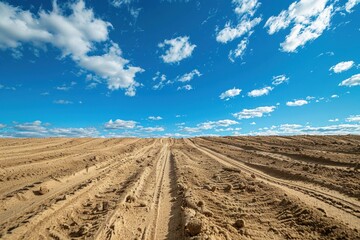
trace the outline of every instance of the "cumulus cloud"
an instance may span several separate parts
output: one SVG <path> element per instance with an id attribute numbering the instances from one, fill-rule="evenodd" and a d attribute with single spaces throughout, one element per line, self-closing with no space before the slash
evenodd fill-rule
<path id="1" fill-rule="evenodd" d="M 162 120 L 162 117 L 160 116 L 149 116 L 148 119 L 151 120 L 157 121 L 158 120 Z"/>
<path id="2" fill-rule="evenodd" d="M 261 89 L 256 89 L 249 92 L 248 91 L 248 96 L 251 97 L 257 97 L 265 95 L 268 95 L 270 91 L 271 91 L 275 88 L 271 87 L 265 87 Z"/>
<path id="3" fill-rule="evenodd" d="M 345 6 L 346 11 L 350 13 L 351 11 L 352 13 L 352 9 L 359 3 L 360 3 L 360 0 L 348 0 Z"/>
<path id="4" fill-rule="evenodd" d="M 303 46 L 308 42 L 316 39 L 321 36 L 324 31 L 329 27 L 334 7 L 332 4 L 328 5 L 329 0 L 320 0 L 316 1 L 308 0 L 300 0 L 292 3 L 287 10 L 281 11 L 279 15 L 270 17 L 264 26 L 268 28 L 268 33 L 271 35 L 281 30 L 288 28 L 292 23 L 292 27 L 290 33 L 286 37 L 284 42 L 280 44 L 283 51 L 288 52 L 295 52 L 299 47 Z"/>
<path id="5" fill-rule="evenodd" d="M 126 120 L 116 119 L 114 122 L 112 119 L 107 122 L 106 121 L 105 126 L 104 124 L 105 129 L 133 129 L 137 126 L 137 122 L 131 120 L 127 121 Z"/>
<path id="6" fill-rule="evenodd" d="M 220 127 L 230 127 L 228 126 L 239 124 L 239 122 L 233 120 L 225 119 L 226 120 L 210 121 L 209 121 L 197 124 L 196 127 L 181 127 L 183 131 L 191 133 L 200 132 L 200 131 L 216 129 Z"/>
<path id="7" fill-rule="evenodd" d="M 158 47 L 163 48 L 169 47 L 168 48 L 165 52 L 165 54 L 160 56 L 166 64 L 167 63 L 177 63 L 186 58 L 190 57 L 196 46 L 195 44 L 191 44 L 189 41 L 189 37 L 187 36 L 182 36 L 184 37 L 179 37 L 172 39 L 167 39 L 163 41 L 164 42 L 158 44 Z"/>
<path id="8" fill-rule="evenodd" d="M 331 67 L 329 70 L 334 72 L 335 73 L 340 73 L 348 70 L 352 68 L 354 65 L 355 64 L 354 61 L 345 61 L 341 62 Z"/>
<path id="9" fill-rule="evenodd" d="M 260 5 L 262 5 L 257 1 L 259 0 L 232 0 L 233 4 L 236 6 L 235 9 L 235 13 L 237 13 L 239 15 L 248 14 L 252 16 Z"/>
<path id="10" fill-rule="evenodd" d="M 288 81 L 289 80 L 289 76 L 288 78 L 285 74 L 281 74 L 283 75 L 273 76 L 273 79 L 272 84 L 275 85 L 276 85 L 276 86 Z"/>
<path id="11" fill-rule="evenodd" d="M 346 119 L 347 122 L 359 122 L 360 124 L 360 115 L 353 115 L 347 118 Z"/>
<path id="12" fill-rule="evenodd" d="M 80 0 L 72 4 L 65 4 L 70 7 L 67 9 L 59 7 L 54 0 L 52 11 L 48 12 L 41 10 L 36 15 L 27 10 L 23 10 L 5 3 L 0 2 L 0 49 L 15 48 L 21 47 L 25 43 L 29 43 L 37 47 L 45 44 L 49 44 L 61 50 L 63 58 L 68 56 L 81 67 L 98 75 L 106 81 L 110 90 L 125 89 L 128 96 L 135 96 L 135 88 L 139 85 L 135 80 L 135 75 L 143 71 L 140 67 L 134 67 L 130 65 L 129 60 L 122 57 L 122 53 L 117 44 L 109 41 L 109 30 L 112 26 L 110 23 L 96 17 L 92 9 L 86 8 L 84 0 Z M 104 42 L 109 46 L 103 55 L 95 55 L 91 53 L 98 49 L 94 46 Z"/>
<path id="13" fill-rule="evenodd" d="M 223 99 L 228 100 L 231 98 L 233 98 L 237 96 L 241 93 L 242 90 L 240 89 L 238 89 L 234 87 L 233 89 L 230 89 L 220 94 L 220 99 L 225 100 Z"/>
<path id="14" fill-rule="evenodd" d="M 349 78 L 342 81 L 339 85 L 340 86 L 346 86 L 350 87 L 355 86 L 360 86 L 360 74 L 356 74 L 354 75 Z"/>
<path id="15" fill-rule="evenodd" d="M 242 119 L 249 119 L 253 118 L 266 116 L 273 112 L 276 108 L 275 106 L 262 106 L 264 107 L 259 107 L 252 109 L 244 109 L 240 112 L 232 114 L 235 118 Z"/>
<path id="16" fill-rule="evenodd" d="M 295 100 L 293 101 L 288 101 L 286 104 L 286 105 L 291 107 L 302 106 L 308 104 L 309 102 L 305 100 Z"/>
<path id="17" fill-rule="evenodd" d="M 232 27 L 230 22 L 226 23 L 225 27 L 220 31 L 217 33 L 216 40 L 221 43 L 227 43 L 232 41 L 248 33 L 257 25 L 261 22 L 261 18 L 258 18 L 250 19 L 245 18 L 241 21 L 240 21 L 238 25 L 234 27 Z"/>
<path id="18" fill-rule="evenodd" d="M 236 49 L 230 51 L 228 56 L 230 61 L 234 62 L 236 57 L 242 59 L 249 44 L 249 38 L 254 31 L 253 28 L 259 24 L 263 19 L 260 17 L 253 17 L 256 11 L 259 7 L 261 5 L 258 0 L 233 0 L 232 2 L 235 7 L 234 11 L 239 19 L 237 24 L 234 26 L 231 22 L 227 22 L 224 27 L 219 32 L 217 29 L 216 41 L 225 44 L 239 38 L 245 36 L 238 44 Z"/>
<path id="19" fill-rule="evenodd" d="M 56 128 L 50 127 L 50 124 L 44 124 L 39 120 L 33 121 L 35 122 L 16 123 L 12 126 L 7 127 L 8 131 L 2 132 L 2 136 L 7 137 L 96 137 L 100 135 L 97 129 L 92 127 L 84 128 Z"/>
<path id="20" fill-rule="evenodd" d="M 177 81 L 184 82 L 188 82 L 190 81 L 196 76 L 200 77 L 202 74 L 196 69 L 192 70 L 192 71 L 181 76 L 177 78 L 179 80 Z"/>

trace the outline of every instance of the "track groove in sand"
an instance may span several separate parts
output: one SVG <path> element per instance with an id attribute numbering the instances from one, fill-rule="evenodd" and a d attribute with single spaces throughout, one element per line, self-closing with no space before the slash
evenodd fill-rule
<path id="1" fill-rule="evenodd" d="M 304 176 L 320 172 L 321 180 L 330 180 L 336 183 L 339 176 L 349 181 L 338 185 L 357 193 L 359 181 L 356 158 L 360 143 L 360 138 L 355 136 L 327 137 L 259 137 L 246 139 L 242 137 L 175 139 L 0 139 L 0 239 L 140 239 L 144 240 L 167 239 L 255 239 L 360 239 L 359 199 L 342 194 L 331 187 L 307 183 Z M 280 176 L 290 170 L 289 176 Z M 40 187 L 47 188 L 40 194 Z M 238 221 L 243 221 L 244 225 L 238 225 Z M 300 177 L 291 179 L 299 173 Z M 304 166 L 309 170 L 303 171 Z"/>
<path id="2" fill-rule="evenodd" d="M 344 223 L 354 228 L 358 227 L 360 224 L 360 205 L 353 202 L 345 200 L 345 196 L 340 197 L 334 195 L 329 192 L 325 192 L 320 190 L 316 190 L 293 182 L 277 179 L 258 170 L 252 168 L 240 162 L 230 158 L 222 154 L 215 152 L 211 149 L 200 146 L 190 140 L 186 140 L 186 143 L 202 152 L 212 158 L 224 164 L 232 167 L 236 167 L 250 174 L 256 174 L 257 177 L 268 183 L 284 190 L 289 193 L 305 200 L 306 199 L 309 205 L 313 205 L 321 207 L 333 218 L 342 217 L 338 220 L 344 221 Z"/>

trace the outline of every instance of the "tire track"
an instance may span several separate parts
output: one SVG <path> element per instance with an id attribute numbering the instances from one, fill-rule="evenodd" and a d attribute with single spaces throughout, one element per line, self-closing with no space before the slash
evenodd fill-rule
<path id="1" fill-rule="evenodd" d="M 328 193 L 314 189 L 291 182 L 277 179 L 245 165 L 235 160 L 207 148 L 200 146 L 188 139 L 184 141 L 192 147 L 197 149 L 213 159 L 231 167 L 236 167 L 250 174 L 255 174 L 264 181 L 289 193 L 298 197 L 303 200 L 306 200 L 310 205 L 314 205 L 323 208 L 329 216 L 344 222 L 348 225 L 356 229 L 358 229 L 360 225 L 360 207 L 359 205 Z M 344 216 L 340 219 L 338 215 Z"/>

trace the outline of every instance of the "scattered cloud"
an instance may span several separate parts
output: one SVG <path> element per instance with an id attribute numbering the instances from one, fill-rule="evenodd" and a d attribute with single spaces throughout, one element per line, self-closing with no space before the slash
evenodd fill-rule
<path id="1" fill-rule="evenodd" d="M 285 74 L 281 74 L 283 75 L 273 76 L 273 79 L 272 84 L 275 85 L 276 85 L 276 86 L 288 81 L 289 80 L 289 76 L 288 78 Z"/>
<path id="2" fill-rule="evenodd" d="M 196 76 L 200 77 L 202 74 L 196 69 L 192 70 L 192 71 L 181 76 L 177 78 L 178 81 L 183 82 L 188 82 L 190 81 Z"/>
<path id="3" fill-rule="evenodd" d="M 92 127 L 86 128 L 54 128 L 49 124 L 43 124 L 41 121 L 37 120 L 33 122 L 17 123 L 15 122 L 13 126 L 8 126 L 7 129 L 9 130 L 1 132 L 3 137 L 33 137 L 37 138 L 42 137 L 98 137 L 99 133 L 97 129 Z"/>
<path id="4" fill-rule="evenodd" d="M 188 91 L 193 89 L 191 85 L 188 84 L 177 88 L 177 90 L 187 90 Z"/>
<path id="5" fill-rule="evenodd" d="M 105 126 L 104 124 L 105 129 L 133 129 L 137 126 L 137 122 L 131 120 L 127 121 L 126 120 L 116 119 L 114 122 L 112 119 L 107 122 L 106 121 Z"/>
<path id="6" fill-rule="evenodd" d="M 259 107 L 252 109 L 244 109 L 240 112 L 232 114 L 235 118 L 242 119 L 249 119 L 253 118 L 267 116 L 271 114 L 276 108 L 275 106 L 262 106 L 264 107 Z"/>
<path id="7" fill-rule="evenodd" d="M 339 96 L 335 94 L 330 97 L 332 98 L 339 98 Z"/>
<path id="8" fill-rule="evenodd" d="M 256 11 L 261 4 L 256 0 L 232 0 L 233 4 L 236 6 L 235 9 L 235 13 L 237 13 L 239 15 L 248 14 L 251 16 L 253 16 Z"/>
<path id="9" fill-rule="evenodd" d="M 256 122 L 251 122 L 250 125 L 256 125 Z"/>
<path id="10" fill-rule="evenodd" d="M 157 121 L 158 120 L 162 120 L 163 118 L 159 116 L 149 116 L 148 119 L 151 120 Z"/>
<path id="11" fill-rule="evenodd" d="M 63 4 L 69 9 L 61 8 L 54 0 L 52 11 L 48 12 L 44 10 L 40 10 L 36 15 L 29 11 L 0 2 L 0 22 L 4 23 L 1 25 L 3 35 L 0 32 L 0 49 L 18 49 L 25 43 L 31 44 L 35 47 L 37 47 L 49 44 L 61 50 L 62 54 L 61 58 L 69 57 L 81 67 L 86 70 L 93 72 L 103 79 L 105 79 L 110 90 L 126 89 L 126 95 L 131 96 L 135 96 L 135 88 L 140 85 L 135 81 L 135 75 L 144 71 L 141 67 L 133 67 L 128 60 L 122 57 L 122 53 L 118 45 L 109 39 L 109 30 L 112 26 L 111 23 L 95 17 L 93 10 L 86 7 L 84 0 L 80 0 L 71 4 Z M 96 47 L 99 43 L 106 43 L 107 47 L 103 55 L 95 55 L 91 53 L 97 49 Z"/>
<path id="12" fill-rule="evenodd" d="M 189 41 L 189 37 L 188 36 L 184 36 L 182 37 L 178 37 L 173 39 L 165 40 L 161 43 L 158 44 L 158 47 L 163 48 L 170 47 L 166 50 L 165 55 L 160 56 L 166 64 L 167 63 L 177 63 L 186 58 L 190 57 L 196 46 L 195 44 L 191 44 Z"/>
<path id="13" fill-rule="evenodd" d="M 248 38 L 244 38 L 237 46 L 238 47 L 234 50 L 230 50 L 230 51 L 228 56 L 230 61 L 232 62 L 236 61 L 233 59 L 241 57 L 240 58 L 242 59 L 243 55 L 244 55 L 246 50 L 249 43 L 249 42 Z"/>
<path id="14" fill-rule="evenodd" d="M 226 23 L 225 27 L 217 33 L 216 40 L 221 43 L 227 43 L 232 41 L 238 38 L 243 36 L 248 33 L 257 25 L 261 22 L 261 18 L 247 19 L 249 18 L 244 18 L 240 21 L 238 25 L 234 27 L 232 27 L 230 22 Z"/>
<path id="15" fill-rule="evenodd" d="M 250 132 L 249 135 L 335 135 L 356 134 L 360 134 L 360 124 L 344 124 L 324 126 L 319 127 L 315 127 L 308 125 L 303 126 L 299 124 L 281 124 L 283 125 L 273 126 L 270 128 L 263 128 L 258 130 L 254 132 Z"/>
<path id="16" fill-rule="evenodd" d="M 258 0 L 233 0 L 232 2 L 235 7 L 234 11 L 239 19 L 237 24 L 234 26 L 229 20 L 221 30 L 217 30 L 216 41 L 225 44 L 239 38 L 245 36 L 238 44 L 236 49 L 230 51 L 228 56 L 230 61 L 234 62 L 236 57 L 242 59 L 249 44 L 249 38 L 252 34 L 254 32 L 253 28 L 259 24 L 263 19 L 260 17 L 252 17 L 261 4 Z"/>
<path id="17" fill-rule="evenodd" d="M 340 86 L 346 86 L 350 87 L 355 86 L 360 86 L 360 74 L 356 74 L 354 75 L 349 78 L 342 81 L 339 85 Z"/>
<path id="18" fill-rule="evenodd" d="M 285 104 L 288 106 L 292 107 L 301 106 L 305 105 L 309 103 L 307 100 L 295 100 L 293 101 L 289 101 Z"/>
<path id="19" fill-rule="evenodd" d="M 346 11 L 350 13 L 351 11 L 352 13 L 352 9 L 359 3 L 360 3 L 360 0 L 348 0 L 345 6 Z"/>
<path id="20" fill-rule="evenodd" d="M 347 118 L 346 117 L 346 122 L 359 122 L 360 124 L 360 115 L 353 115 L 351 116 Z"/>
<path id="21" fill-rule="evenodd" d="M 230 127 L 228 126 L 239 124 L 239 122 L 233 120 L 225 119 L 226 120 L 210 121 L 204 122 L 196 125 L 196 127 L 186 127 L 180 126 L 180 127 L 183 131 L 191 133 L 200 132 L 205 130 L 209 130 L 226 127 Z"/>
<path id="22" fill-rule="evenodd" d="M 333 119 L 330 119 L 327 121 L 332 122 L 338 122 L 340 120 L 337 118 Z"/>
<path id="23" fill-rule="evenodd" d="M 265 27 L 268 28 L 268 33 L 271 35 L 281 30 L 288 28 L 292 23 L 292 27 L 290 33 L 286 37 L 284 42 L 280 44 L 282 51 L 289 52 L 295 52 L 300 47 L 304 46 L 308 42 L 316 39 L 321 36 L 324 31 L 329 27 L 334 7 L 332 4 L 328 5 L 327 6 L 328 0 L 320 0 L 316 1 L 306 0 L 300 0 L 292 3 L 287 10 L 281 11 L 279 15 L 270 17 L 266 22 Z"/>
<path id="24" fill-rule="evenodd" d="M 133 0 L 112 0 L 110 3 L 115 7 L 120 7 L 124 5 L 128 5 L 132 3 L 133 2 L 135 1 Z"/>
<path id="25" fill-rule="evenodd" d="M 73 102 L 72 101 L 60 99 L 61 100 L 54 100 L 53 103 L 63 105 L 73 104 Z"/>
<path id="26" fill-rule="evenodd" d="M 354 65 L 355 64 L 354 61 L 345 61 L 341 62 L 331 67 L 329 70 L 334 72 L 335 73 L 340 73 L 348 70 L 352 68 Z"/>
<path id="27" fill-rule="evenodd" d="M 162 127 L 141 127 L 140 130 L 147 132 L 162 132 L 166 130 Z"/>
<path id="28" fill-rule="evenodd" d="M 248 96 L 251 97 L 257 97 L 265 95 L 268 95 L 270 92 L 271 91 L 275 88 L 272 87 L 265 87 L 261 89 L 256 89 L 249 92 L 248 91 Z"/>
<path id="29" fill-rule="evenodd" d="M 237 96 L 241 93 L 242 90 L 240 89 L 238 89 L 234 87 L 233 89 L 230 89 L 220 94 L 219 98 L 223 100 L 225 99 L 226 101 Z"/>
<path id="30" fill-rule="evenodd" d="M 167 76 L 164 74 L 159 73 L 161 72 L 157 72 L 155 76 L 151 79 L 153 79 L 153 81 L 158 81 L 158 83 L 152 86 L 154 87 L 151 87 L 155 90 L 159 90 L 163 88 L 166 85 L 174 83 L 170 80 L 167 80 Z"/>

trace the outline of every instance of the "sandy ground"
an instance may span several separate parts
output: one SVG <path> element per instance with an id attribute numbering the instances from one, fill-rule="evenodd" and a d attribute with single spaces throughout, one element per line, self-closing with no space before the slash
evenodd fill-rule
<path id="1" fill-rule="evenodd" d="M 0 139 L 0 239 L 203 239 L 360 239 L 360 136 L 298 136 L 289 137 L 210 137 L 187 139 L 138 139 L 134 138 L 112 139 L 94 139 L 90 138 L 76 139 L 55 138 L 45 139 Z"/>

